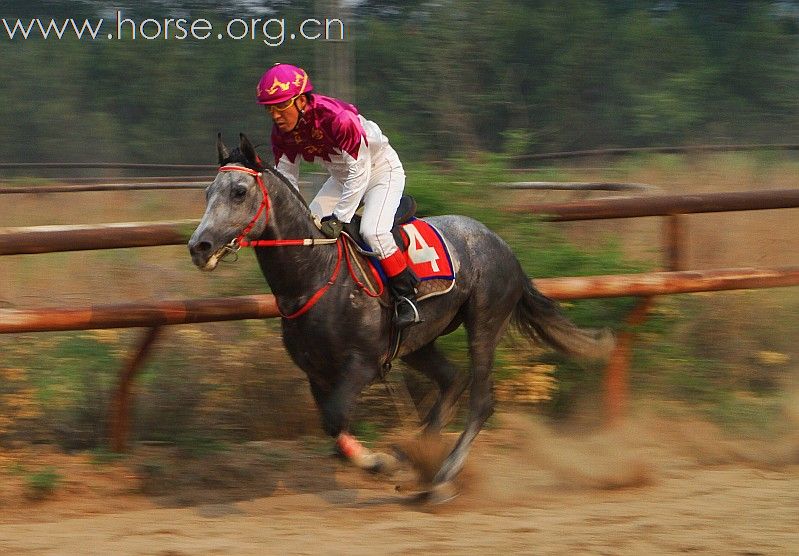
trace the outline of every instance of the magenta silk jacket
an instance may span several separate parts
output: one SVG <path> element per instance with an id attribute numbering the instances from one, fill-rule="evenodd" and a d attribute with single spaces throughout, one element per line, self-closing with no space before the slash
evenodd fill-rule
<path id="1" fill-rule="evenodd" d="M 359 113 L 354 105 L 329 97 L 318 95 L 312 95 L 311 100 L 293 132 L 282 133 L 277 126 L 273 126 L 271 137 L 273 151 L 276 165 L 283 154 L 292 162 L 296 162 L 298 154 L 311 163 L 317 157 L 330 162 L 330 156 L 344 151 L 357 158 L 361 142 L 366 140 L 366 134 L 358 117 Z"/>
<path id="2" fill-rule="evenodd" d="M 321 164 L 342 187 L 342 195 L 333 212 L 344 223 L 351 219 L 368 187 L 372 168 L 384 162 L 387 157 L 395 154 L 377 124 L 364 118 L 353 105 L 334 98 L 313 94 L 295 129 L 285 134 L 273 125 L 271 139 L 276 167 L 285 174 L 294 185 L 298 184 L 300 159 Z"/>

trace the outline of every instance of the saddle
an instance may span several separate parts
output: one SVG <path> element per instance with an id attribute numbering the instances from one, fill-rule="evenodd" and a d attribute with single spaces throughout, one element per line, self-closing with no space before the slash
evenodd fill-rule
<path id="1" fill-rule="evenodd" d="M 400 251 L 405 254 L 408 265 L 420 280 L 417 290 L 417 301 L 443 294 L 451 290 L 454 285 L 458 262 L 451 258 L 451 252 L 442 234 L 429 223 L 415 218 L 417 205 L 412 196 L 403 195 L 395 215 L 392 235 Z M 378 292 L 382 292 L 381 302 L 388 307 L 390 299 L 385 295 L 387 279 L 376 258 L 369 254 L 370 249 L 360 234 L 361 215 L 357 214 L 350 222 L 344 225 L 344 233 L 350 244 L 348 251 L 349 265 L 353 272 L 353 278 L 371 295 L 378 297 Z"/>
<path id="2" fill-rule="evenodd" d="M 347 253 L 349 267 L 353 270 L 353 277 L 356 281 L 370 296 L 377 297 L 382 305 L 386 307 L 392 306 L 388 290 L 385 286 L 385 280 L 375 258 L 368 255 L 370 248 L 360 233 L 360 227 L 362 219 L 362 206 L 349 222 L 344 224 L 343 231 L 350 246 Z M 400 226 L 415 217 L 417 206 L 415 199 L 409 195 L 403 195 L 396 211 L 392 228 L 392 235 L 399 249 L 403 250 L 403 240 Z"/>

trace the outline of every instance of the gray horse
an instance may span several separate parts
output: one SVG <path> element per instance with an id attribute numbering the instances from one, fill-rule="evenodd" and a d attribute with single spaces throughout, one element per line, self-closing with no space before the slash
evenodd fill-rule
<path id="1" fill-rule="evenodd" d="M 437 216 L 424 219 L 443 232 L 460 266 L 456 284 L 449 293 L 421 302 L 420 311 L 424 322 L 406 330 L 398 354 L 402 361 L 430 378 L 439 387 L 438 398 L 424 421 L 426 431 L 439 432 L 451 416 L 453 407 L 466 388 L 470 389 L 468 424 L 433 479 L 432 498 L 445 499 L 452 490 L 452 481 L 462 468 L 472 443 L 494 409 L 491 372 L 495 349 L 511 321 L 525 336 L 571 356 L 603 359 L 614 345 L 610 332 L 578 328 L 559 311 L 558 305 L 535 289 L 507 244 L 481 223 L 464 216 Z M 335 438 L 345 455 L 357 466 L 375 470 L 396 462 L 391 455 L 367 451 L 348 432 L 349 421 L 360 392 L 380 375 L 389 342 L 391 310 L 364 292 L 345 270 L 332 279 L 339 259 L 336 244 L 310 246 L 255 246 L 255 256 L 283 315 L 302 312 L 295 318 L 282 318 L 283 343 L 296 364 L 307 374 L 325 432 Z M 286 239 L 324 239 L 300 193 L 271 167 L 263 164 L 248 139 L 242 133 L 240 147 L 231 152 L 218 140 L 219 164 L 224 167 L 206 191 L 207 209 L 188 245 L 194 264 L 204 270 L 213 270 L 235 240 L 248 228 L 247 237 L 268 241 Z M 471 367 L 468 377 L 459 372 L 436 346 L 436 339 L 464 325 L 468 338 Z"/>

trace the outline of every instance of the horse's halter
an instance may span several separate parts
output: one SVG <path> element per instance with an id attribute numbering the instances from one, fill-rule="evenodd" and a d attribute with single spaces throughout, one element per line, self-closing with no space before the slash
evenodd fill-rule
<path id="1" fill-rule="evenodd" d="M 298 309 L 292 313 L 285 315 L 278 305 L 278 310 L 283 318 L 292 319 L 299 317 L 311 309 L 335 282 L 338 276 L 344 252 L 348 249 L 343 242 L 333 239 L 323 238 L 260 240 L 247 240 L 243 238 L 250 232 L 262 213 L 266 212 L 265 218 L 268 223 L 270 203 L 268 192 L 263 180 L 263 173 L 246 167 L 238 166 L 223 166 L 219 168 L 219 172 L 227 172 L 236 171 L 245 173 L 254 177 L 262 193 L 262 201 L 254 217 L 238 236 L 225 246 L 226 254 L 236 254 L 241 247 L 269 247 L 292 246 L 311 246 L 319 244 L 337 244 L 338 250 L 338 258 L 332 275 L 325 285 L 315 293 Z M 349 268 L 350 263 L 348 257 L 347 262 Z"/>
<path id="2" fill-rule="evenodd" d="M 308 246 L 337 243 L 335 239 L 328 239 L 310 238 L 300 239 L 250 240 L 245 239 L 264 212 L 267 223 L 269 218 L 270 201 L 268 191 L 263 180 L 263 173 L 243 166 L 231 166 L 227 165 L 219 168 L 218 172 L 229 172 L 236 171 L 245 173 L 254 177 L 262 194 L 262 200 L 254 217 L 238 236 L 225 246 L 226 252 L 236 254 L 241 247 L 269 247 L 292 246 Z"/>
<path id="3" fill-rule="evenodd" d="M 246 167 L 238 166 L 223 166 L 219 168 L 219 172 L 229 172 L 236 171 L 245 173 L 254 177 L 262 193 L 262 200 L 255 215 L 239 235 L 228 244 L 227 248 L 234 252 L 237 251 L 242 247 L 251 246 L 251 242 L 245 238 L 253 228 L 263 212 L 266 211 L 266 215 L 267 221 L 269 216 L 269 207 L 270 203 L 268 193 L 263 180 L 263 173 Z"/>

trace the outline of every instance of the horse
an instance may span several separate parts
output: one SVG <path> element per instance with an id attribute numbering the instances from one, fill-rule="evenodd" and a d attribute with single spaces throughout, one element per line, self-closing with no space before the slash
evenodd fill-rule
<path id="1" fill-rule="evenodd" d="M 263 163 L 248 138 L 241 133 L 239 147 L 229 151 L 218 134 L 217 147 L 220 171 L 206 190 L 206 210 L 188 245 L 194 265 L 209 272 L 231 251 L 248 244 L 253 245 L 258 264 L 275 297 L 282 316 L 283 344 L 297 366 L 305 372 L 325 432 L 335 439 L 342 454 L 359 468 L 373 470 L 388 469 L 398 463 L 395 455 L 367 450 L 347 429 L 360 392 L 381 376 L 392 331 L 390 305 L 364 291 L 363 284 L 346 272 L 340 272 L 342 238 L 327 243 L 300 192 L 272 166 Z M 447 424 L 461 395 L 469 388 L 468 418 L 464 429 L 432 479 L 431 499 L 448 499 L 457 488 L 452 481 L 462 469 L 473 442 L 494 409 L 492 370 L 495 349 L 510 323 L 532 342 L 546 345 L 570 356 L 582 358 L 606 358 L 615 342 L 609 330 L 580 328 L 566 317 L 555 302 L 537 291 L 506 242 L 480 222 L 466 216 L 448 215 L 423 218 L 443 234 L 460 269 L 454 285 L 448 293 L 420 302 L 419 307 L 423 322 L 405 329 L 396 357 L 425 375 L 438 387 L 437 398 L 423 422 L 423 431 L 437 433 Z M 463 374 L 436 345 L 436 340 L 462 326 L 466 329 L 471 372 Z"/>

